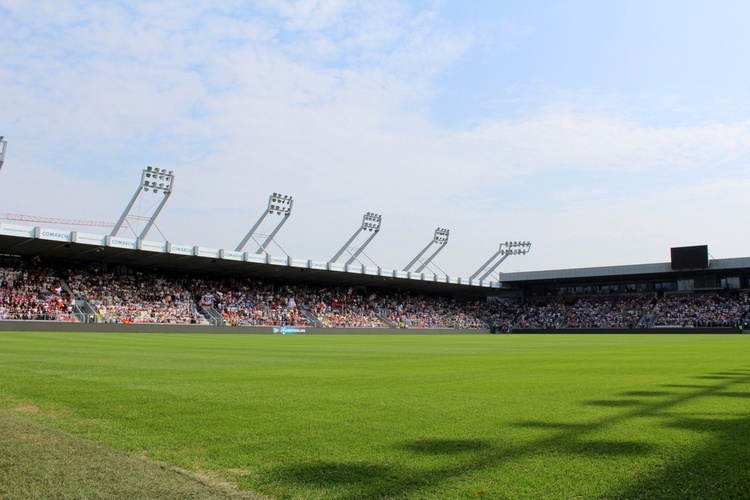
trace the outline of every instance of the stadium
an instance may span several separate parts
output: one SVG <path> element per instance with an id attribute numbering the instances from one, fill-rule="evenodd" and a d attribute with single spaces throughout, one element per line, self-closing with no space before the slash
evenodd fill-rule
<path id="1" fill-rule="evenodd" d="M 282 498 L 347 498 L 572 497 L 622 498 L 743 497 L 749 477 L 742 458 L 750 447 L 745 406 L 750 375 L 745 354 L 750 258 L 710 259 L 707 246 L 671 248 L 671 262 L 534 272 L 496 273 L 504 259 L 530 251 L 531 242 L 507 241 L 469 279 L 432 273 L 431 261 L 447 244 L 449 231 L 438 227 L 433 240 L 401 271 L 366 266 L 356 258 L 379 231 L 377 214 L 365 213 L 362 225 L 329 263 L 272 254 L 266 251 L 291 211 L 292 198 L 273 193 L 261 218 L 280 216 L 269 235 L 250 232 L 234 251 L 144 239 L 169 195 L 169 187 L 153 189 L 153 176 L 173 178 L 174 172 L 145 168 L 133 200 L 152 189 L 162 200 L 151 216 L 131 215 L 132 201 L 109 235 L 27 224 L 35 219 L 14 215 L 0 224 L 0 329 L 2 381 L 0 494 L 5 497 Z M 146 227 L 132 238 L 118 233 L 131 216 Z M 38 221 L 63 226 L 71 221 L 50 219 Z M 258 246 L 256 253 L 244 249 L 248 242 Z"/>
<path id="2" fill-rule="evenodd" d="M 750 180 L 750 66 L 745 64 L 750 9 L 740 2 L 665 2 L 389 0 L 378 2 L 316 0 L 180 1 L 0 0 L 0 370 L 0 499 L 465 499 L 750 499 L 750 361 L 750 241 L 745 214 Z"/>
<path id="3" fill-rule="evenodd" d="M 669 263 L 515 273 L 495 273 L 506 258 L 528 253 L 532 242 L 507 241 L 468 278 L 437 274 L 431 264 L 448 243 L 449 230 L 437 227 L 433 240 L 401 270 L 367 266 L 360 258 L 380 229 L 380 215 L 369 212 L 364 214 L 361 226 L 328 263 L 269 253 L 269 248 L 291 213 L 293 198 L 273 192 L 265 211 L 234 251 L 145 239 L 172 192 L 174 172 L 146 167 L 134 195 L 109 235 L 0 222 L 0 257 L 6 269 L 5 281 L 25 291 L 24 297 L 7 290 L 0 315 L 3 329 L 25 329 L 24 320 L 43 321 L 30 328 L 60 328 L 59 321 L 70 323 L 65 328 L 115 331 L 144 324 L 152 332 L 186 327 L 205 332 L 228 327 L 244 332 L 323 332 L 343 328 L 363 332 L 415 329 L 426 331 L 475 330 L 503 332 L 612 330 L 648 332 L 684 331 L 690 328 L 719 332 L 741 332 L 749 318 L 750 258 L 710 259 L 707 245 L 672 248 Z M 160 198 L 150 214 L 131 214 L 135 201 L 150 194 Z M 258 230 L 267 218 L 277 220 L 261 234 Z M 7 218 L 34 220 L 17 214 Z M 115 288 L 128 298 L 112 295 Z M 47 219 L 62 225 L 65 220 Z M 121 235 L 129 229 L 133 237 Z M 245 251 L 249 244 L 258 250 Z"/>
<path id="4" fill-rule="evenodd" d="M 192 297 L 186 307 L 194 313 L 179 320 L 170 316 L 110 314 L 92 304 L 60 276 L 50 277 L 64 287 L 70 300 L 64 305 L 68 312 L 59 319 L 76 323 L 97 324 L 99 329 L 122 323 L 209 325 L 220 328 L 229 325 L 247 332 L 261 332 L 280 327 L 305 327 L 305 331 L 320 332 L 324 322 L 313 313 L 318 304 L 288 296 L 285 300 L 292 298 L 295 320 L 269 317 L 267 307 L 262 320 L 249 327 L 248 317 L 231 318 L 213 306 L 219 294 L 247 295 L 251 290 L 224 288 L 223 282 L 255 281 L 281 287 L 305 287 L 304 295 L 321 295 L 314 290 L 337 287 L 358 298 L 338 313 L 362 318 L 326 327 L 366 328 L 366 315 L 376 315 L 371 327 L 386 329 L 407 328 L 477 329 L 503 331 L 606 329 L 647 331 L 698 327 L 715 331 L 738 331 L 747 321 L 748 307 L 746 291 L 750 277 L 750 258 L 709 260 L 706 246 L 671 249 L 677 260 L 659 264 L 501 274 L 502 281 L 488 281 L 368 267 L 361 264 L 340 264 L 201 247 L 12 224 L 0 223 L 0 248 L 3 264 L 18 270 L 44 262 L 48 273 L 53 269 L 110 275 L 112 280 L 137 273 L 154 282 L 165 272 L 177 276 L 209 277 L 217 282 Z M 390 296 L 399 293 L 452 302 L 461 318 L 468 318 L 469 310 L 482 303 L 482 312 L 471 320 L 401 320 L 393 315 L 393 309 L 403 310 L 407 301 L 387 307 L 377 300 L 363 308 L 362 297 Z M 3 328 L 22 328 L 8 307 L 3 309 Z M 49 288 L 34 290 L 40 305 L 52 300 Z M 104 304 L 105 285 L 102 290 L 87 290 L 95 304 Z M 154 296 L 148 310 L 157 310 L 165 296 Z M 692 260 L 680 263 L 680 253 L 693 254 Z M 616 311 L 627 309 L 627 317 L 611 318 Z M 50 320 L 46 316 L 28 316 L 22 319 Z M 575 315 L 584 313 L 589 319 L 581 322 Z M 502 315 L 502 321 L 493 323 L 492 316 Z M 539 321 L 525 320 L 532 313 Z M 11 306 L 11 298 L 7 296 L 5 306 Z"/>
<path id="5" fill-rule="evenodd" d="M 507 241 L 468 278 L 437 274 L 431 264 L 448 243 L 450 230 L 437 228 L 431 241 L 401 271 L 368 266 L 360 257 L 380 230 L 381 215 L 370 212 L 364 213 L 361 225 L 328 263 L 268 252 L 292 212 L 293 197 L 271 193 L 265 210 L 234 251 L 146 239 L 173 191 L 174 171 L 145 167 L 135 193 L 108 235 L 0 222 L 0 257 L 7 266 L 5 281 L 24 291 L 26 295 L 6 291 L 0 313 L 5 329 L 27 328 L 13 320 L 64 321 L 72 328 L 117 330 L 145 324 L 150 331 L 188 327 L 205 332 L 229 326 L 243 332 L 320 332 L 341 327 L 356 331 L 482 329 L 496 333 L 504 332 L 608 330 L 619 331 L 681 331 L 693 327 L 719 332 L 741 332 L 749 318 L 747 291 L 750 286 L 750 258 L 710 259 L 707 245 L 672 248 L 670 263 L 519 273 L 494 273 L 507 258 L 530 252 L 531 241 Z M 88 221 L 71 221 L 7 214 L 6 219 L 85 225 Z M 132 211 L 138 199 L 155 195 L 158 201 L 146 214 Z M 112 296 L 115 288 L 128 298 Z M 2 140 L 3 160 L 8 141 Z M 245 251 L 249 244 L 258 250 Z M 127 230 L 133 237 L 120 235 Z"/>

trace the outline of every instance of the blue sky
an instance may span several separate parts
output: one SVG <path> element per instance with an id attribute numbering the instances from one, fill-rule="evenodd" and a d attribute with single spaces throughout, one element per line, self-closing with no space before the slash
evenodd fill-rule
<path id="1" fill-rule="evenodd" d="M 469 276 L 506 240 L 532 240 L 531 253 L 506 260 L 501 271 L 554 269 L 668 261 L 670 246 L 707 244 L 714 258 L 750 256 L 750 237 L 745 216 L 750 155 L 750 36 L 750 6 L 741 1 L 396 1 L 148 1 L 0 0 L 0 133 L 9 141 L 7 161 L 0 174 L 0 212 L 115 222 L 130 199 L 147 164 L 175 171 L 175 190 L 156 224 L 170 242 L 233 249 L 261 214 L 272 191 L 295 196 L 294 211 L 270 253 L 324 261 L 330 259 L 358 227 L 365 211 L 383 214 L 382 230 L 365 251 L 382 268 L 401 269 L 429 242 L 436 226 L 451 229 L 449 244 L 434 262 L 451 276 Z M 101 228 L 73 228 L 96 233 Z"/>
<path id="2" fill-rule="evenodd" d="M 578 105 L 620 105 L 654 125 L 670 125 L 713 120 L 723 113 L 727 118 L 742 119 L 748 108 L 736 109 L 737 104 L 726 97 L 746 92 L 747 68 L 742 67 L 747 47 L 746 27 L 750 16 L 749 8 L 742 2 L 670 1 L 648 2 L 600 2 L 588 1 L 520 2 L 482 2 L 482 8 L 469 9 L 459 2 L 449 5 L 445 12 L 463 25 L 475 25 L 484 33 L 504 33 L 474 47 L 444 75 L 440 84 L 445 95 L 443 119 L 503 118 L 534 109 L 566 92 L 568 99 L 582 98 Z"/>

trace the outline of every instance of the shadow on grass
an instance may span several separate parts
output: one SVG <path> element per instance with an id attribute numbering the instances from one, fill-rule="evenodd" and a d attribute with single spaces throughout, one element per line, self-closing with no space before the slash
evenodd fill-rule
<path id="1" fill-rule="evenodd" d="M 614 495 L 619 498 L 682 498 L 686 499 L 703 498 L 750 498 L 750 490 L 750 418 L 744 418 L 705 419 L 693 418 L 675 419 L 669 423 L 670 427 L 708 433 L 712 436 L 710 443 L 698 452 L 675 463 L 666 465 L 660 470 Z"/>
<path id="2" fill-rule="evenodd" d="M 309 492 L 307 496 L 318 498 L 360 499 L 373 498 L 381 498 L 400 495 L 404 491 L 409 491 L 408 483 L 410 476 L 403 470 L 370 463 L 352 463 L 325 461 L 295 464 L 276 468 L 272 474 L 275 482 L 290 486 L 294 489 L 302 487 Z"/>
<path id="3" fill-rule="evenodd" d="M 653 451 L 653 446 L 648 444 L 634 441 L 594 440 L 581 440 L 579 441 L 573 441 L 554 448 L 568 454 L 595 456 L 643 456 Z"/>
<path id="4" fill-rule="evenodd" d="M 667 391 L 627 391 L 620 394 L 625 397 L 657 397 L 668 396 L 673 394 Z"/>
<path id="5" fill-rule="evenodd" d="M 740 416 L 717 412 L 709 418 L 689 417 L 668 415 L 663 425 L 668 428 L 685 430 L 703 434 L 709 437 L 705 446 L 692 454 L 664 464 L 650 474 L 631 485 L 613 493 L 612 498 L 750 498 L 750 469 L 747 465 L 750 460 L 750 415 L 746 412 Z M 734 387 L 750 384 L 750 369 L 738 369 L 692 377 L 699 380 L 712 381 L 709 385 L 673 384 L 663 386 L 676 389 L 688 389 L 654 405 L 643 407 L 641 414 L 653 415 L 682 403 L 707 397 L 716 398 L 750 398 L 750 392 L 736 392 Z"/>
<path id="6" fill-rule="evenodd" d="M 277 471 L 283 480 L 296 483 L 316 485 L 320 487 L 325 487 L 333 485 L 348 485 L 357 490 L 368 489 L 371 482 L 377 478 L 392 477 L 394 472 L 390 468 L 375 464 L 359 463 L 345 463 L 324 461 L 309 463 L 282 468 Z"/>
<path id="7" fill-rule="evenodd" d="M 620 399 L 616 400 L 599 400 L 589 401 L 584 404 L 594 406 L 607 407 L 618 408 L 633 407 L 637 407 L 642 406 L 643 403 L 639 400 L 626 400 Z"/>
<path id="8" fill-rule="evenodd" d="M 721 397 L 736 398 L 750 398 L 750 392 L 726 392 L 728 393 L 723 393 L 716 395 Z"/>
<path id="9" fill-rule="evenodd" d="M 400 459 L 399 466 L 386 466 L 367 463 L 343 463 L 323 461 L 282 466 L 271 471 L 275 480 L 288 483 L 290 488 L 309 486 L 327 496 L 344 499 L 426 497 L 442 485 L 449 489 L 449 481 L 472 476 L 527 457 L 548 453 L 590 457 L 635 456 L 655 455 L 660 451 L 646 442 L 599 439 L 593 437 L 611 426 L 645 417 L 659 417 L 664 427 L 704 433 L 709 437 L 705 447 L 693 455 L 664 456 L 655 461 L 659 464 L 631 484 L 617 486 L 615 490 L 605 493 L 601 498 L 749 498 L 750 466 L 750 415 L 728 418 L 726 413 L 719 412 L 709 418 L 684 418 L 673 412 L 681 405 L 709 397 L 750 398 L 750 392 L 739 392 L 740 386 L 750 384 L 750 370 L 739 369 L 731 371 L 693 376 L 706 384 L 668 384 L 660 386 L 670 390 L 638 390 L 622 392 L 612 399 L 581 402 L 585 405 L 613 408 L 613 414 L 593 422 L 584 423 L 524 421 L 515 426 L 551 431 L 536 439 L 513 446 L 499 446 L 492 441 L 473 439 L 423 439 L 395 444 L 395 451 L 416 454 L 413 461 Z M 411 465 L 418 462 L 418 456 L 434 456 L 438 458 L 432 468 L 426 469 Z"/>
<path id="10" fill-rule="evenodd" d="M 416 453 L 434 455 L 449 455 L 462 454 L 468 452 L 486 451 L 492 448 L 491 444 L 487 441 L 472 439 L 426 439 L 404 444 L 402 448 Z"/>
<path id="11" fill-rule="evenodd" d="M 628 456 L 645 455 L 653 451 L 653 447 L 649 444 L 635 441 L 625 441 L 594 439 L 586 437 L 591 433 L 600 429 L 600 425 L 588 423 L 577 423 L 573 424 L 530 421 L 516 423 L 517 427 L 536 429 L 558 430 L 559 431 L 543 439 L 539 439 L 533 443 L 534 451 L 530 451 L 526 454 L 538 453 L 559 452 L 570 455 L 601 456 Z"/>
<path id="12" fill-rule="evenodd" d="M 351 499 L 421 497 L 430 497 L 425 492 L 453 478 L 462 477 L 528 456 L 551 452 L 593 457 L 646 455 L 652 451 L 651 446 L 638 442 L 603 440 L 563 440 L 551 439 L 516 448 L 501 448 L 483 440 L 459 439 L 441 439 L 437 440 L 419 440 L 402 444 L 396 447 L 416 454 L 440 457 L 450 456 L 454 458 L 449 466 L 441 466 L 430 469 L 418 469 L 407 464 L 396 467 L 378 465 L 370 463 L 356 463 L 321 461 L 284 466 L 274 469 L 273 476 L 277 482 L 289 483 L 295 487 L 309 487 L 314 492 L 309 495 L 328 498 Z M 577 430 L 576 434 L 586 434 Z"/>
<path id="13" fill-rule="evenodd" d="M 396 446 L 397 449 L 424 456 L 450 456 L 457 459 L 455 465 L 427 470 L 416 470 L 408 466 L 389 467 L 368 463 L 352 463 L 321 461 L 285 466 L 275 469 L 273 474 L 277 481 L 290 482 L 297 486 L 308 485 L 315 487 L 325 497 L 348 499 L 390 498 L 407 496 L 445 481 L 447 477 L 458 477 L 469 471 L 479 469 L 487 458 L 495 456 L 500 452 L 487 441 L 472 439 L 427 439 L 408 442 Z"/>
<path id="14" fill-rule="evenodd" d="M 531 421 L 523 421 L 515 424 L 516 427 L 530 428 L 535 429 L 549 429 L 564 430 L 570 432 L 577 432 L 575 431 L 583 432 L 590 428 L 591 424 L 585 423 L 569 423 L 553 422 Z"/>

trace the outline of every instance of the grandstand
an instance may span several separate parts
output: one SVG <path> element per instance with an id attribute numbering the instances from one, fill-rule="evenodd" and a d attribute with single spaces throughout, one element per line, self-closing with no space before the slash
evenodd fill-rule
<path id="1" fill-rule="evenodd" d="M 367 212 L 361 226 L 328 263 L 269 253 L 270 244 L 291 213 L 293 197 L 273 193 L 266 209 L 235 251 L 144 239 L 173 190 L 174 172 L 147 166 L 132 199 L 109 235 L 16 224 L 17 216 L 12 223 L 0 222 L 0 329 L 61 328 L 174 330 L 188 327 L 196 331 L 217 331 L 228 326 L 245 332 L 314 331 L 446 331 L 460 329 L 500 332 L 575 331 L 685 331 L 689 328 L 742 331 L 749 319 L 750 258 L 709 259 L 708 246 L 673 248 L 671 263 L 493 274 L 500 264 L 510 256 L 528 253 L 531 242 L 508 241 L 468 279 L 435 272 L 431 261 L 448 243 L 449 230 L 438 227 L 432 240 L 402 271 L 363 264 L 358 257 L 380 229 L 381 215 Z M 160 199 L 151 216 L 130 213 L 138 197 L 150 195 Z M 270 234 L 262 236 L 257 230 L 266 217 L 281 216 Z M 118 235 L 121 229 L 145 222 L 145 228 L 133 238 Z M 244 249 L 251 243 L 258 246 L 256 253 Z M 64 220 L 42 218 L 43 222 L 60 223 Z M 366 239 L 354 244 L 362 234 Z"/>
<path id="2" fill-rule="evenodd" d="M 298 332 L 343 331 L 456 331 L 532 332 L 547 331 L 690 331 L 686 330 L 740 331 L 749 320 L 750 258 L 714 259 L 690 268 L 669 263 L 500 274 L 501 281 L 480 281 L 419 273 L 249 253 L 0 223 L 0 329 L 57 328 L 168 331 L 190 328 L 196 331 L 280 332 L 291 328 Z"/>

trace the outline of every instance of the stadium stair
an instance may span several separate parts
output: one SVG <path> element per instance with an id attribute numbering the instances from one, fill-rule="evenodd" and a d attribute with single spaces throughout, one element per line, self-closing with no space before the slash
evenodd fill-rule
<path id="1" fill-rule="evenodd" d="M 301 309 L 300 307 L 299 311 L 308 321 L 312 327 L 317 328 L 322 328 L 322 323 L 313 313 L 306 309 Z"/>
<path id="2" fill-rule="evenodd" d="M 203 315 L 211 325 L 218 326 L 225 326 L 225 322 L 223 316 L 212 306 L 206 306 L 202 305 L 201 308 Z"/>

